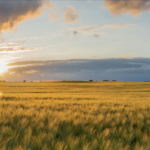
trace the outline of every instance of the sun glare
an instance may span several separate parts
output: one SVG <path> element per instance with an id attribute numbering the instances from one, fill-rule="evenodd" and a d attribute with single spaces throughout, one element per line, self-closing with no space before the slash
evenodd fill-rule
<path id="1" fill-rule="evenodd" d="M 2 61 L 0 61 L 0 74 L 5 73 L 3 72 L 7 71 L 7 68 L 6 63 L 5 63 Z"/>

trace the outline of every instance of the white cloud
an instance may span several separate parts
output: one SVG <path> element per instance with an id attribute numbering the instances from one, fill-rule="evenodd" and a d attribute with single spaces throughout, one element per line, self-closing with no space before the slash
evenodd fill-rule
<path id="1" fill-rule="evenodd" d="M 23 52 L 36 50 L 43 49 L 43 47 L 37 47 L 31 48 L 24 45 L 22 45 L 19 43 L 3 43 L 1 44 L 0 45 L 0 53 L 10 53 Z"/>

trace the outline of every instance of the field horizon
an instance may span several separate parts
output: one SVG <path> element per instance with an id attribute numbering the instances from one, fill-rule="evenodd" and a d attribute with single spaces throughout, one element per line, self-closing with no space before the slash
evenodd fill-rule
<path id="1" fill-rule="evenodd" d="M 35 83 L 44 82 L 42 83 L 49 82 L 54 82 L 52 83 L 57 82 L 57 83 L 60 82 L 71 82 L 69 83 L 74 82 L 85 82 L 89 83 L 94 82 L 127 82 L 125 83 L 130 82 L 134 82 L 132 83 L 138 82 L 136 83 L 143 82 L 150 82 L 150 81 L 128 81 L 114 80 L 106 80 L 108 81 L 102 80 L 91 80 L 93 81 L 85 80 L 25 80 L 25 82 L 29 83 L 34 82 Z M 23 83 L 23 81 L 6 81 L 4 82 L 11 83 Z M 2 82 L 0 82 L 0 83 L 4 83 Z"/>

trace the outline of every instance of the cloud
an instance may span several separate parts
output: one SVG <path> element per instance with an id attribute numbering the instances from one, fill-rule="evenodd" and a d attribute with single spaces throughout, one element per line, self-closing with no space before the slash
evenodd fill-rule
<path id="1" fill-rule="evenodd" d="M 90 56 L 93 58 L 97 57 L 93 55 L 94 56 Z"/>
<path id="2" fill-rule="evenodd" d="M 10 39 L 10 41 L 21 41 L 32 40 L 36 40 L 41 39 L 46 37 L 44 36 L 36 36 L 32 37 L 22 38 Z"/>
<path id="3" fill-rule="evenodd" d="M 93 37 L 98 38 L 100 37 L 100 34 L 93 34 Z"/>
<path id="4" fill-rule="evenodd" d="M 55 7 L 47 0 L 36 0 L 32 1 L 26 0 L 21 0 L 17 1 L 0 1 L 0 34 L 3 31 L 10 31 L 16 28 L 19 24 L 27 19 L 31 19 L 35 17 L 41 16 L 42 14 L 42 10 L 48 8 L 50 8 Z"/>
<path id="5" fill-rule="evenodd" d="M 73 6 L 71 6 L 67 8 L 61 8 L 61 10 L 65 12 L 65 16 L 63 17 L 65 17 L 65 21 L 64 22 L 69 23 L 71 23 L 69 22 L 74 23 L 79 21 L 79 17 L 78 12 Z"/>
<path id="6" fill-rule="evenodd" d="M 28 71 L 24 71 L 21 73 L 32 74 L 39 72 L 38 70 L 26 70 Z"/>
<path id="7" fill-rule="evenodd" d="M 102 26 L 98 25 L 97 26 L 93 25 L 89 26 L 84 26 L 75 28 L 71 28 L 68 30 L 71 30 L 75 31 L 79 33 L 85 33 L 91 31 L 102 29 L 109 28 L 120 28 L 129 27 L 133 25 L 131 24 L 108 24 L 104 25 L 100 25 Z"/>
<path id="8" fill-rule="evenodd" d="M 132 26 L 132 24 L 105 24 L 107 25 L 103 25 L 99 26 L 101 25 L 96 25 L 84 26 L 73 28 L 69 28 L 69 30 L 73 31 L 71 32 L 66 32 L 65 36 L 66 35 L 70 35 L 71 34 L 76 35 L 83 34 L 87 34 L 91 36 L 96 38 L 100 37 L 101 34 L 108 34 L 105 32 L 94 32 L 97 30 L 109 28 L 123 28 Z"/>
<path id="9" fill-rule="evenodd" d="M 54 64 L 54 63 L 57 63 L 62 61 L 22 61 L 22 62 L 14 62 L 14 63 L 9 63 L 8 66 L 41 66 L 41 65 L 49 65 L 53 63 Z M 63 62 L 63 61 L 62 62 Z"/>
<path id="10" fill-rule="evenodd" d="M 9 69 L 7 70 L 9 71 L 4 74 L 5 80 L 10 80 L 14 81 L 19 80 L 25 80 L 23 79 L 30 80 L 87 80 L 91 79 L 96 80 L 104 80 L 106 79 L 111 80 L 134 81 L 141 81 L 150 80 L 149 78 L 150 70 L 150 59 L 148 58 L 127 58 L 129 59 L 121 58 L 114 58 L 110 59 L 76 59 L 64 60 L 42 61 L 32 61 L 16 62 L 8 64 Z M 8 74 L 11 73 L 14 72 L 13 74 Z"/>
<path id="11" fill-rule="evenodd" d="M 75 35 L 79 33 L 77 31 L 73 31 L 74 36 Z"/>
<path id="12" fill-rule="evenodd" d="M 51 20 L 58 20 L 59 18 L 58 13 L 54 11 L 52 12 L 55 14 L 50 13 L 49 16 Z"/>
<path id="13" fill-rule="evenodd" d="M 113 14 L 116 16 L 118 16 L 120 14 L 124 14 L 128 13 L 129 14 L 138 16 L 142 11 L 150 12 L 150 1 L 148 0 L 104 0 L 105 3 L 104 4 L 102 7 L 104 8 L 105 7 Z"/>
<path id="14" fill-rule="evenodd" d="M 120 55 L 119 58 L 133 58 L 135 57 L 131 57 L 128 55 Z"/>
<path id="15" fill-rule="evenodd" d="M 0 44 L 0 53 L 12 53 L 21 52 L 30 51 L 42 49 L 44 48 L 40 47 L 28 48 L 23 45 L 20 44 L 22 43 L 4 43 Z"/>

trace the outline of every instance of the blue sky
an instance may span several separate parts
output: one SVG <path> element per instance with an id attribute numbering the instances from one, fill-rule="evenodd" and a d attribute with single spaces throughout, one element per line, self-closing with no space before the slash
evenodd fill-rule
<path id="1" fill-rule="evenodd" d="M 43 71 L 42 74 L 40 68 L 34 65 L 30 66 L 26 65 L 30 61 L 32 65 L 36 61 L 41 62 L 57 60 L 57 62 L 77 59 L 80 63 L 80 60 L 102 60 L 123 59 L 121 60 L 128 59 L 127 63 L 135 59 L 139 62 L 141 58 L 145 60 L 143 63 L 150 57 L 150 29 L 149 31 L 150 22 L 149 18 L 150 12 L 150 5 L 149 0 L 140 0 L 136 1 L 129 0 L 117 1 L 113 0 L 89 1 L 41 1 L 37 0 L 30 2 L 27 0 L 22 0 L 18 1 L 12 0 L 14 1 L 0 1 L 1 5 L 0 11 L 1 15 L 0 28 L 1 35 L 0 36 L 0 61 L 1 65 L 0 74 L 0 78 L 5 80 L 14 81 L 18 80 L 21 81 L 25 78 L 29 80 L 48 80 L 65 79 L 61 70 L 58 74 L 59 77 L 51 76 L 52 72 Z M 80 77 L 77 75 L 69 73 L 70 68 L 66 67 L 66 70 L 68 79 L 84 79 L 84 74 L 81 70 L 76 74 L 80 73 Z M 147 80 L 144 74 L 137 78 L 126 78 L 123 76 L 119 80 Z M 86 77 L 95 79 L 102 80 L 102 77 L 98 79 L 96 71 Z M 17 65 L 21 62 L 26 62 L 23 66 Z M 11 63 L 16 63 L 15 66 L 9 65 Z M 46 64 L 47 68 L 54 68 Z M 87 72 L 92 69 L 87 67 Z M 115 68 L 109 64 L 111 68 Z M 45 67 L 41 65 L 37 64 L 41 67 Z"/>

